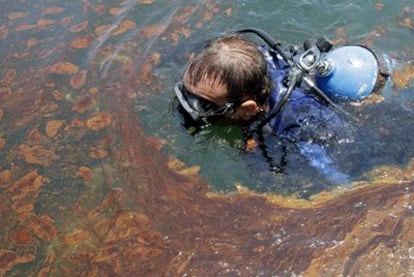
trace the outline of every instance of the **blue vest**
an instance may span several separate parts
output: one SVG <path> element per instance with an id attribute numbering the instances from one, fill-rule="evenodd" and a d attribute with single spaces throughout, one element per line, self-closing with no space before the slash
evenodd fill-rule
<path id="1" fill-rule="evenodd" d="M 270 124 L 273 128 L 274 132 L 279 138 L 288 140 L 296 145 L 300 153 L 308 160 L 310 165 L 314 167 L 331 182 L 338 184 L 345 184 L 350 182 L 349 177 L 340 171 L 339 166 L 335 164 L 326 149 L 328 144 L 335 143 L 348 143 L 352 142 L 355 129 L 338 111 L 321 101 L 312 94 L 306 86 L 301 88 L 296 88 L 291 94 L 280 113 L 276 117 L 271 120 Z M 290 68 L 284 61 L 281 56 L 274 52 L 264 48 L 260 48 L 267 62 L 269 73 L 273 82 L 273 86 L 269 103 L 270 110 L 281 100 L 287 88 L 282 82 Z"/>

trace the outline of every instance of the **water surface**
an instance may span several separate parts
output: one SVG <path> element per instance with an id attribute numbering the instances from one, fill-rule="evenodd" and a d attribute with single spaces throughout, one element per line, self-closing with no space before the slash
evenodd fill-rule
<path id="1" fill-rule="evenodd" d="M 180 77 L 188 55 L 200 47 L 204 41 L 225 32 L 248 26 L 263 28 L 286 45 L 300 43 L 310 36 L 325 35 L 338 42 L 363 42 L 380 48 L 402 62 L 412 57 L 414 7 L 411 1 L 298 1 L 280 1 L 276 4 L 262 1 L 227 1 L 153 0 L 97 1 L 13 0 L 0 2 L 0 59 L 0 173 L 0 276 L 205 276 L 362 275 L 407 275 L 413 272 L 413 178 L 412 111 L 413 105 L 412 66 L 401 67 L 387 89 L 385 101 L 362 107 L 346 107 L 364 120 L 360 143 L 342 156 L 338 148 L 338 159 L 343 158 L 345 167 L 361 184 L 357 187 L 338 188 L 322 181 L 317 185 L 303 180 L 316 178 L 305 164 L 299 166 L 298 174 L 274 175 L 267 170 L 260 153 L 247 154 L 241 150 L 243 144 L 237 127 L 212 128 L 196 136 L 187 133 L 170 107 L 173 85 Z M 257 192 L 270 192 L 266 195 L 247 191 L 246 187 Z"/>
<path id="2" fill-rule="evenodd" d="M 175 47 L 173 58 L 168 53 L 156 70 L 166 81 L 163 93 L 157 97 L 152 97 L 141 117 L 149 133 L 166 138 L 168 142 L 166 149 L 170 149 L 172 154 L 190 165 L 201 165 L 201 175 L 211 183 L 214 190 L 227 192 L 235 190 L 235 184 L 238 183 L 260 192 L 274 192 L 287 194 L 298 193 L 306 197 L 335 185 L 311 166 L 299 153 L 294 145 L 287 145 L 287 162 L 284 175 L 269 172 L 269 166 L 259 150 L 247 155 L 243 150 L 243 142 L 239 128 L 235 127 L 222 128 L 218 127 L 205 130 L 194 137 L 185 134 L 185 130 L 177 128 L 177 117 L 171 117 L 169 110 L 161 113 L 153 107 L 166 105 L 170 100 L 171 84 L 178 80 L 185 65 L 186 56 L 200 48 L 205 41 L 223 33 L 250 26 L 261 28 L 280 41 L 284 45 L 300 45 L 306 39 L 323 35 L 331 39 L 336 43 L 362 43 L 385 52 L 397 62 L 397 69 L 408 60 L 412 60 L 412 50 L 408 47 L 413 35 L 409 20 L 411 11 L 408 3 L 399 2 L 391 7 L 385 3 L 374 2 L 358 3 L 347 1 L 333 4 L 322 1 L 302 1 L 298 3 L 282 2 L 277 4 L 254 4 L 250 1 L 237 1 L 232 4 L 226 2 L 219 6 L 224 10 L 202 28 L 194 30 L 189 38 L 180 41 Z M 342 107 L 357 117 L 358 122 L 350 122 L 350 127 L 357 129 L 358 135 L 354 138 L 355 142 L 347 145 L 336 144 L 331 146 L 332 156 L 339 169 L 350 176 L 350 181 L 368 180 L 363 174 L 377 166 L 392 165 L 404 167 L 413 155 L 411 124 L 412 109 L 407 104 L 413 101 L 411 87 L 401 88 L 390 82 L 382 93 L 386 100 L 374 105 L 353 106 L 342 102 Z M 277 165 L 283 154 L 278 139 L 270 138 L 267 142 L 272 157 Z M 393 140 L 398 137 L 398 144 Z M 157 128 L 164 124 L 165 128 Z M 171 68 L 164 68 L 168 64 Z"/>

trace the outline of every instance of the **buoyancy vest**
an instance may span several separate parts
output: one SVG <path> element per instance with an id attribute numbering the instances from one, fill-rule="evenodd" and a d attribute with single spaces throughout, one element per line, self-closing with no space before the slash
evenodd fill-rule
<path id="1" fill-rule="evenodd" d="M 285 139 L 296 144 L 300 152 L 309 162 L 309 164 L 317 169 L 327 178 L 332 182 L 340 184 L 349 182 L 348 176 L 339 170 L 339 166 L 335 164 L 326 149 L 327 144 L 334 143 L 352 142 L 355 129 L 340 113 L 319 99 L 309 91 L 308 87 L 300 87 L 294 89 L 281 111 L 270 122 L 274 132 L 279 138 Z M 263 47 L 260 49 L 263 54 L 268 66 L 268 70 L 273 83 L 269 104 L 270 110 L 280 101 L 287 89 L 283 81 L 288 73 L 290 69 L 279 54 Z"/>

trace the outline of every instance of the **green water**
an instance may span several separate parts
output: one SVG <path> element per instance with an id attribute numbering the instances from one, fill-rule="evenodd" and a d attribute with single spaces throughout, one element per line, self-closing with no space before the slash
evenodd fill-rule
<path id="1" fill-rule="evenodd" d="M 226 32 L 246 27 L 256 27 L 264 30 L 277 39 L 284 45 L 298 45 L 308 38 L 323 35 L 335 40 L 341 40 L 348 43 L 368 42 L 402 62 L 412 57 L 413 30 L 400 24 L 412 13 L 412 3 L 406 1 L 279 1 L 275 4 L 268 1 L 223 1 L 218 5 L 224 10 L 231 11 L 231 17 L 224 12 L 218 14 L 202 28 L 193 30 L 191 37 L 182 41 L 168 50 L 161 49 L 162 54 L 166 52 L 164 60 L 156 70 L 162 79 L 161 94 L 149 98 L 141 115 L 145 122 L 149 133 L 167 139 L 167 152 L 183 161 L 189 166 L 201 165 L 201 175 L 207 179 L 215 191 L 233 191 L 235 183 L 239 182 L 255 190 L 308 195 L 332 186 L 328 184 L 314 184 L 310 189 L 306 184 L 313 183 L 320 178 L 313 168 L 306 165 L 307 161 L 296 155 L 291 155 L 287 168 L 289 173 L 285 175 L 269 173 L 266 164 L 260 154 L 247 154 L 240 150 L 240 131 L 237 127 L 211 128 L 195 136 L 188 135 L 184 129 L 177 125 L 178 118 L 168 108 L 172 91 L 172 86 L 179 78 L 185 64 L 185 57 L 189 52 L 197 51 L 204 41 Z M 409 138 L 413 135 L 411 131 L 412 109 L 403 104 L 413 101 L 412 88 L 408 88 L 396 96 L 390 97 L 396 91 L 391 82 L 384 90 L 387 100 L 380 104 L 364 109 L 359 116 L 368 117 L 360 131 L 361 136 L 355 144 L 346 149 L 336 150 L 353 154 L 345 157 L 337 157 L 341 165 L 352 177 L 352 181 L 363 180 L 363 173 L 377 166 L 390 164 L 403 167 L 414 154 L 414 147 Z M 377 133 L 382 126 L 392 133 L 385 138 Z M 198 18 L 191 18 L 187 26 L 191 26 Z M 355 114 L 360 112 L 350 109 Z M 373 119 L 374 114 L 378 114 L 377 118 Z M 359 162 L 353 165 L 353 161 Z"/>

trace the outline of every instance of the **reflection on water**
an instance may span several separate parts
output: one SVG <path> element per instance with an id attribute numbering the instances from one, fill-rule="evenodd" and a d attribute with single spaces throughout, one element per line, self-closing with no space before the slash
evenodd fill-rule
<path id="1" fill-rule="evenodd" d="M 230 128 L 210 130 L 198 137 L 192 137 L 181 130 L 169 108 L 172 85 L 179 77 L 186 56 L 208 37 L 246 24 L 266 29 L 270 25 L 279 27 L 271 32 L 281 37 L 284 43 L 298 43 L 306 35 L 323 32 L 339 41 L 363 41 L 376 45 L 402 60 L 413 56 L 409 47 L 413 33 L 413 5 L 407 1 L 356 4 L 351 0 L 334 5 L 324 1 L 307 1 L 299 3 L 279 3 L 277 8 L 246 1 L 164 1 L 160 0 L 92 1 L 32 1 L 14 0 L 0 2 L 0 52 L 2 63 L 0 75 L 0 272 L 2 276 L 164 276 L 276 275 L 370 275 L 375 274 L 406 275 L 414 270 L 413 255 L 413 148 L 411 144 L 412 90 L 413 68 L 411 64 L 396 71 L 388 99 L 378 104 L 354 109 L 370 123 L 362 129 L 377 141 L 366 155 L 376 157 L 370 164 L 350 163 L 350 169 L 364 175 L 370 183 L 361 182 L 355 189 L 346 191 L 339 188 L 326 191 L 323 183 L 317 196 L 310 192 L 311 200 L 299 199 L 295 196 L 258 195 L 237 184 L 238 191 L 227 196 L 210 192 L 235 190 L 235 183 L 252 184 L 256 176 L 246 169 L 250 163 L 238 149 L 241 144 L 239 130 Z M 250 186 L 260 191 L 273 183 L 266 183 L 267 177 L 262 175 L 258 183 Z M 282 179 L 278 184 L 295 193 L 304 188 L 299 185 L 296 191 Z M 360 157 L 356 151 L 347 153 L 348 159 Z"/>

